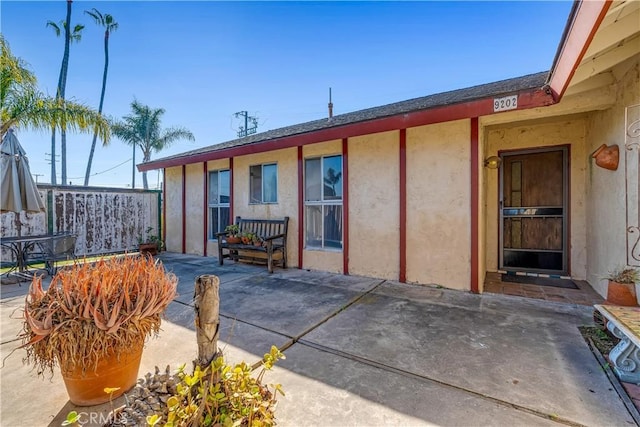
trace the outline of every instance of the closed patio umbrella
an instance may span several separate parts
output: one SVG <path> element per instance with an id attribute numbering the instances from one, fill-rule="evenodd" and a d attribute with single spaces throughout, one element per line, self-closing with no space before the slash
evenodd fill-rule
<path id="1" fill-rule="evenodd" d="M 6 134 L 0 145 L 0 172 L 1 176 L 0 195 L 0 211 L 9 211 L 18 213 L 22 211 L 33 212 L 43 211 L 45 207 L 31 174 L 25 151 L 21 146 L 13 130 L 12 128 Z"/>

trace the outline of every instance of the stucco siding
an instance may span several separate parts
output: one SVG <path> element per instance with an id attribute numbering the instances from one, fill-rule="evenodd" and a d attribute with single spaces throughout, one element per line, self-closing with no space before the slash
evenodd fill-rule
<path id="1" fill-rule="evenodd" d="M 303 267 L 308 269 L 319 270 L 337 273 L 343 273 L 343 252 L 336 250 L 318 250 L 320 249 L 307 250 L 305 247 L 303 255 Z M 325 142 L 307 145 L 303 147 L 303 159 L 321 156 L 342 154 L 342 140 L 334 140 Z"/>
<path id="2" fill-rule="evenodd" d="M 249 155 L 234 158 L 234 215 L 249 218 L 278 219 L 289 215 L 288 236 L 287 242 L 288 248 L 288 267 L 297 267 L 298 241 L 298 223 L 297 218 L 298 206 L 297 147 L 269 152 Z M 265 164 L 266 163 L 277 163 L 278 167 L 277 188 L 277 203 L 261 204 L 249 204 L 249 168 L 253 165 Z"/>
<path id="3" fill-rule="evenodd" d="M 348 142 L 349 158 L 349 268 L 350 274 L 362 275 L 397 280 L 399 273 L 399 131 L 392 131 L 351 138 Z"/>
<path id="4" fill-rule="evenodd" d="M 595 165 L 593 159 L 588 159 L 588 174 L 587 181 L 588 201 L 587 210 L 589 214 L 587 220 L 587 227 L 589 231 L 587 238 L 587 279 L 594 289 L 605 297 L 607 290 L 607 281 L 601 278 L 612 270 L 627 264 L 626 226 L 625 159 L 627 155 L 625 148 L 625 107 L 640 104 L 640 67 L 636 56 L 635 64 L 630 68 L 624 63 L 616 71 L 620 80 L 616 89 L 616 103 L 611 109 L 591 113 L 587 130 L 587 145 L 586 154 L 590 154 L 602 144 L 617 144 L 620 152 L 620 164 L 616 171 L 605 170 Z"/>
<path id="5" fill-rule="evenodd" d="M 441 285 L 449 288 L 470 290 L 470 172 L 469 168 L 470 156 L 470 120 L 456 121 L 407 129 L 407 281 Z"/>
<path id="6" fill-rule="evenodd" d="M 570 257 L 569 261 L 570 275 L 576 279 L 584 279 L 586 275 L 586 234 L 585 183 L 586 169 L 585 132 L 586 122 L 584 116 L 574 116 L 562 119 L 555 118 L 548 121 L 536 121 L 529 124 L 489 127 L 486 131 L 486 150 L 484 157 L 497 155 L 500 150 L 515 150 L 567 145 L 569 146 L 569 162 L 570 198 L 569 213 L 570 217 L 569 244 Z M 489 271 L 497 271 L 499 262 L 498 230 L 499 224 L 498 200 L 499 196 L 499 170 L 485 170 L 486 218 L 486 264 Z"/>
<path id="7" fill-rule="evenodd" d="M 174 252 L 182 252 L 182 166 L 165 168 L 164 176 L 166 189 L 165 198 L 165 226 L 166 232 L 165 243 L 167 251 Z"/>
<path id="8" fill-rule="evenodd" d="M 203 255 L 204 251 L 203 241 L 204 237 L 204 227 L 206 219 L 204 217 L 203 207 L 205 202 L 204 197 L 204 172 L 202 163 L 191 164 L 186 166 L 186 192 L 185 196 L 186 212 L 186 253 L 192 254 Z"/>

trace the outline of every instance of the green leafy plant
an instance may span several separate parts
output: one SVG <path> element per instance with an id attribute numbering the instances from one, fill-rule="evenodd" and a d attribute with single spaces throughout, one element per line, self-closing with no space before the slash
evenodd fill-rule
<path id="1" fill-rule="evenodd" d="M 184 373 L 184 364 L 177 373 L 181 380 L 177 387 L 177 393 L 166 400 L 166 427 L 194 425 L 205 426 L 221 426 L 225 427 L 240 426 L 266 427 L 275 425 L 276 392 L 285 395 L 280 384 L 270 385 L 273 390 L 262 384 L 266 370 L 271 370 L 276 362 L 286 357 L 273 345 L 269 353 L 265 354 L 261 363 L 256 366 L 262 368 L 256 377 L 252 376 L 253 368 L 244 362 L 232 366 L 225 363 L 222 357 L 217 358 L 205 369 L 196 366 L 192 374 Z"/>
<path id="2" fill-rule="evenodd" d="M 255 233 L 252 237 L 252 242 L 255 246 L 259 246 L 263 245 L 264 241 L 264 239 L 256 234 Z"/>
<path id="3" fill-rule="evenodd" d="M 147 425 L 152 427 L 159 423 L 161 421 L 162 417 L 157 414 L 155 414 L 153 415 L 147 416 L 146 419 Z"/>
<path id="4" fill-rule="evenodd" d="M 608 275 L 604 278 L 612 281 L 623 284 L 634 284 L 640 282 L 640 271 L 634 268 L 628 267 L 620 267 L 608 273 Z"/>
<path id="5" fill-rule="evenodd" d="M 245 232 L 240 235 L 243 244 L 250 244 L 252 243 L 255 236 L 255 234 L 251 232 Z"/>
<path id="6" fill-rule="evenodd" d="M 230 236 L 237 236 L 240 232 L 239 226 L 235 224 L 231 224 L 231 225 L 226 226 L 224 230 Z"/>
<path id="7" fill-rule="evenodd" d="M 69 426 L 76 425 L 79 423 L 80 419 L 80 413 L 79 415 L 77 411 L 70 411 L 67 415 L 66 419 L 60 424 L 63 426 Z"/>
<path id="8" fill-rule="evenodd" d="M 159 252 L 164 248 L 164 243 L 159 235 L 152 234 L 155 228 L 151 227 L 147 227 L 145 234 L 147 236 L 144 238 L 141 236 L 138 237 L 138 242 L 140 245 L 145 244 L 151 244 L 155 246 Z"/>

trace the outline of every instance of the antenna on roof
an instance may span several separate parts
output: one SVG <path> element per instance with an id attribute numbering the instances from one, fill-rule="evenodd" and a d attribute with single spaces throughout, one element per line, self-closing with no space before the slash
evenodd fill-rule
<path id="1" fill-rule="evenodd" d="M 332 94 L 331 90 L 332 92 L 331 86 L 329 89 L 329 101 L 328 106 L 329 119 L 330 121 L 333 116 L 333 111 Z"/>
<path id="2" fill-rule="evenodd" d="M 240 126 L 237 132 L 238 137 L 241 138 L 256 133 L 258 124 L 257 122 L 258 118 L 253 116 L 249 116 L 247 111 L 241 111 L 234 114 L 236 118 L 244 118 L 244 126 Z M 249 126 L 250 122 L 252 126 Z"/>

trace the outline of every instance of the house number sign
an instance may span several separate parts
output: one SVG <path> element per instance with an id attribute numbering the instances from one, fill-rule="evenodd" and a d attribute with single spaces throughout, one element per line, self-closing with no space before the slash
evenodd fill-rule
<path id="1" fill-rule="evenodd" d="M 517 105 L 518 95 L 512 95 L 506 97 L 498 98 L 494 98 L 494 112 L 504 111 L 509 110 L 517 109 Z"/>

